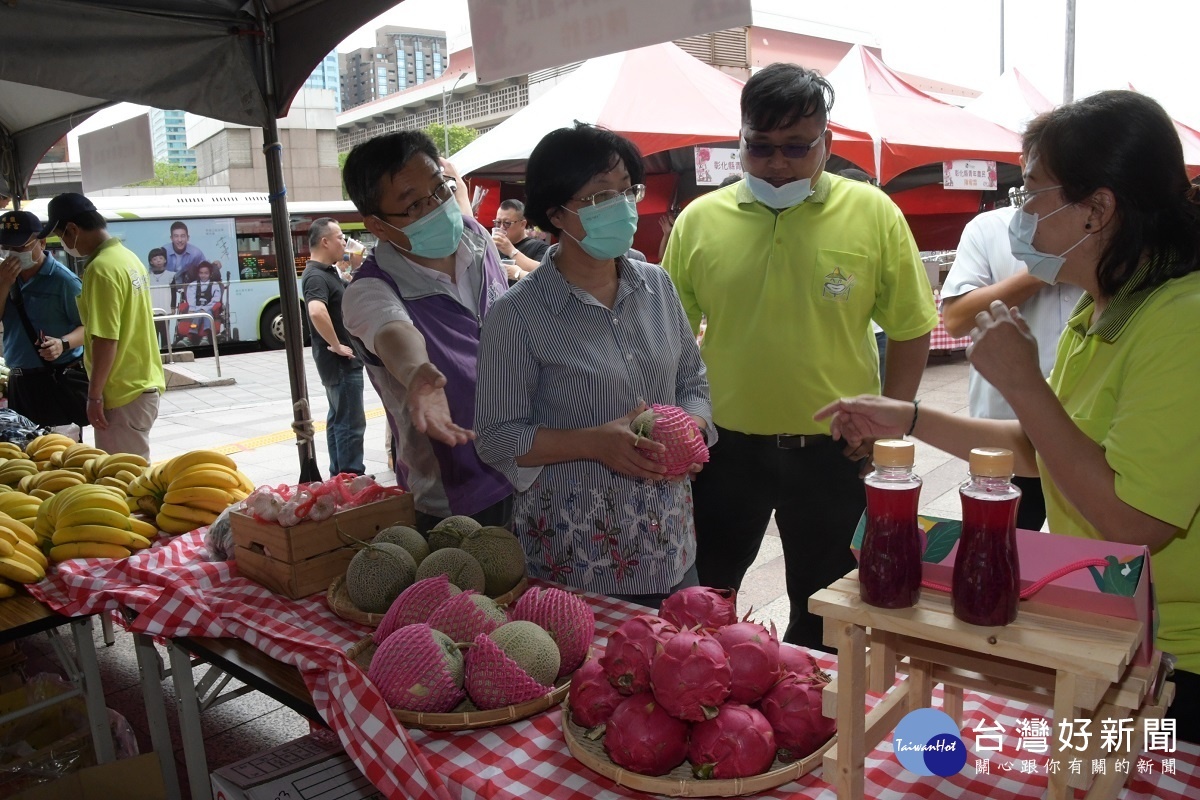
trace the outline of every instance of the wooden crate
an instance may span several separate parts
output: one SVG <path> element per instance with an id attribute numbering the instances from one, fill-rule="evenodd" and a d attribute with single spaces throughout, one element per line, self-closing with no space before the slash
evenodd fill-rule
<path id="1" fill-rule="evenodd" d="M 415 520 L 412 496 L 405 494 L 337 513 L 322 522 L 306 522 L 290 527 L 260 522 L 249 516 L 237 513 L 231 513 L 231 527 L 239 573 L 278 594 L 294 599 L 325 591 L 336 577 L 343 574 L 355 551 L 345 537 L 368 541 L 384 528 L 394 525 L 413 525 Z"/>

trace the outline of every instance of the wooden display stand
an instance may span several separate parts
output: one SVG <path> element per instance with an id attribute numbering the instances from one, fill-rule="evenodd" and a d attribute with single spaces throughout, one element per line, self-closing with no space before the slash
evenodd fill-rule
<path id="1" fill-rule="evenodd" d="M 1092 719 L 1089 751 L 1068 751 L 1073 758 L 1107 760 L 1103 775 L 1070 775 L 1065 767 L 1049 775 L 1048 799 L 1074 798 L 1074 788 L 1085 788 L 1088 800 L 1113 800 L 1129 777 L 1113 768 L 1119 758 L 1134 760 L 1138 752 L 1101 750 L 1100 719 L 1135 719 L 1135 733 L 1129 743 L 1138 748 L 1145 719 L 1162 717 L 1173 696 L 1173 684 L 1156 681 L 1161 653 L 1147 666 L 1129 665 L 1143 635 L 1141 622 L 1023 601 L 1016 622 L 1004 627 L 980 627 L 961 622 L 952 615 L 950 596 L 924 588 L 916 607 L 892 611 L 873 607 L 860 600 L 857 570 L 809 598 L 809 611 L 825 618 L 824 641 L 838 649 L 838 677 L 824 692 L 824 714 L 837 719 L 838 743 L 824 756 L 825 779 L 835 786 L 839 800 L 863 799 L 865 758 L 910 710 L 931 706 L 933 684 L 944 684 L 944 710 L 962 727 L 962 689 L 976 690 L 1052 708 L 1054 720 Z M 868 715 L 865 704 L 867 690 L 887 694 Z M 896 685 L 896 670 L 907 672 L 907 679 Z"/>

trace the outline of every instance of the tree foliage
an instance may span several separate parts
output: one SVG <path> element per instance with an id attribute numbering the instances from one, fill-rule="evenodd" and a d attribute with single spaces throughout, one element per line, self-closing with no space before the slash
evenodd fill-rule
<path id="1" fill-rule="evenodd" d="M 193 186 L 197 184 L 198 177 L 195 169 L 163 161 L 156 161 L 154 165 L 154 178 L 131 185 L 136 186 Z"/>
<path id="2" fill-rule="evenodd" d="M 449 154 L 453 155 L 479 136 L 478 130 L 464 126 L 453 124 L 449 128 Z M 424 132 L 431 138 L 443 157 L 448 157 L 445 151 L 445 137 L 444 128 L 441 123 L 434 123 L 425 128 Z"/>

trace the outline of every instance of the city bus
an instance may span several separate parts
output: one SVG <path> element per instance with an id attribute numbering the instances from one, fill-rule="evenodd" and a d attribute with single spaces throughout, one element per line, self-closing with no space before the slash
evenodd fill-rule
<path id="1" fill-rule="evenodd" d="M 199 194 L 104 196 L 91 198 L 108 223 L 108 231 L 138 255 L 150 272 L 152 301 L 157 313 L 169 314 L 189 310 L 188 299 L 195 299 L 198 289 L 191 289 L 200 262 L 209 263 L 212 283 L 219 291 L 220 302 L 212 304 L 218 343 L 259 341 L 265 348 L 278 349 L 285 344 L 270 206 L 267 194 Z M 288 203 L 295 261 L 292 271 L 298 282 L 309 256 L 308 233 L 312 221 L 327 216 L 337 221 L 347 236 L 370 248 L 376 243 L 350 201 L 294 202 Z M 160 343 L 166 349 L 165 336 L 178 348 L 209 344 L 209 336 L 198 336 L 199 321 L 193 318 L 158 322 Z M 45 220 L 48 199 L 28 201 L 23 207 Z M 162 255 L 167 263 L 164 272 L 155 272 L 151 255 Z M 57 257 L 65 261 L 65 253 L 51 245 Z M 210 286 L 208 295 L 197 302 L 211 301 L 214 295 Z M 307 320 L 302 324 L 307 337 Z"/>

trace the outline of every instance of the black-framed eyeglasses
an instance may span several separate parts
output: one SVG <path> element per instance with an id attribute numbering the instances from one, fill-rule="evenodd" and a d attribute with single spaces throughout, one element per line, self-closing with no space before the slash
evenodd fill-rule
<path id="1" fill-rule="evenodd" d="M 1016 207 L 1021 207 L 1030 199 L 1038 194 L 1060 188 L 1061 186 L 1057 185 L 1035 190 L 1029 190 L 1024 184 L 1023 186 L 1010 188 L 1008 193 L 1010 204 Z"/>
<path id="2" fill-rule="evenodd" d="M 493 222 L 493 227 L 501 228 L 506 230 L 524 220 L 511 221 L 507 221 L 496 219 Z"/>
<path id="3" fill-rule="evenodd" d="M 377 212 L 376 217 L 406 217 L 414 220 L 420 218 L 451 198 L 454 194 L 456 187 L 455 180 L 447 178 L 442 181 L 431 193 L 413 202 L 402 212 Z"/>
<path id="4" fill-rule="evenodd" d="M 750 157 L 763 159 L 772 157 L 778 149 L 785 158 L 798 159 L 806 157 L 811 150 L 821 143 L 827 132 L 826 128 L 810 143 L 805 145 L 797 144 L 789 144 L 777 145 L 761 142 L 751 142 L 743 137 L 744 144 L 746 152 Z"/>
<path id="5" fill-rule="evenodd" d="M 585 204 L 598 205 L 615 199 L 622 196 L 627 200 L 638 204 L 644 199 L 646 188 L 644 184 L 635 184 L 623 190 L 605 189 L 584 197 L 572 198 L 572 200 Z"/>

